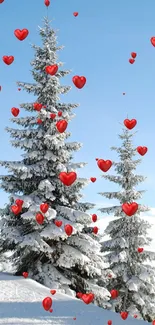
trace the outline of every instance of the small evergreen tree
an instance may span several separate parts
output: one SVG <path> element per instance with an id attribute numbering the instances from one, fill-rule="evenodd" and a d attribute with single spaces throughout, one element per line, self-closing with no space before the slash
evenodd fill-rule
<path id="1" fill-rule="evenodd" d="M 134 156 L 137 154 L 137 150 L 133 147 L 132 140 L 134 133 L 127 129 L 123 129 L 123 133 L 119 137 L 122 141 L 122 147 L 112 147 L 111 149 L 117 151 L 120 160 L 119 162 L 112 162 L 117 175 L 103 175 L 104 178 L 119 185 L 121 189 L 115 192 L 104 192 L 99 194 L 109 199 L 117 199 L 121 205 L 99 209 L 103 213 L 110 214 L 114 214 L 115 219 L 109 223 L 105 231 L 105 235 L 109 235 L 109 239 L 105 241 L 102 238 L 102 252 L 104 252 L 106 260 L 109 264 L 112 274 L 107 287 L 109 291 L 116 290 L 116 297 L 114 292 L 115 299 L 111 299 L 112 308 L 117 312 L 127 311 L 132 316 L 136 314 L 139 317 L 149 321 L 154 318 L 155 302 L 155 271 L 149 261 L 155 260 L 155 253 L 143 249 L 145 245 L 149 245 L 151 241 L 147 234 L 150 224 L 146 222 L 140 217 L 140 213 L 148 210 L 148 208 L 138 203 L 138 209 L 136 213 L 128 213 L 132 216 L 128 216 L 125 208 L 129 209 L 133 208 L 136 210 L 137 201 L 141 198 L 144 191 L 139 191 L 134 188 L 146 179 L 142 176 L 135 174 L 136 167 L 141 161 L 141 159 L 134 160 Z"/>
<path id="2" fill-rule="evenodd" d="M 14 250 L 12 259 L 16 265 L 17 274 L 21 274 L 26 271 L 36 280 L 46 285 L 61 289 L 68 293 L 72 290 L 86 292 L 92 291 L 95 295 L 95 301 L 99 304 L 104 306 L 109 294 L 107 290 L 98 286 L 98 278 L 104 278 L 104 265 L 100 251 L 100 245 L 93 235 L 88 235 L 89 230 L 88 226 L 91 222 L 91 216 L 85 212 L 95 205 L 80 202 L 81 197 L 80 190 L 87 184 L 88 180 L 78 178 L 71 186 L 65 186 L 59 179 L 61 172 L 74 172 L 78 168 L 83 167 L 85 163 L 73 163 L 72 158 L 73 151 L 80 149 L 81 144 L 74 142 L 70 143 L 65 140 L 71 135 L 67 132 L 58 132 L 56 125 L 62 112 L 61 120 L 69 121 L 73 116 L 70 111 L 79 105 L 61 103 L 59 96 L 68 92 L 71 87 L 61 86 L 59 80 L 70 72 L 60 70 L 62 63 L 57 63 L 57 57 L 56 52 L 62 48 L 57 46 L 55 32 L 50 27 L 50 22 L 46 18 L 44 28 L 40 28 L 40 32 L 43 42 L 43 48 L 33 45 L 35 52 L 35 59 L 31 64 L 33 68 L 32 73 L 35 83 L 31 84 L 18 81 L 18 86 L 38 97 L 36 102 L 21 104 L 21 108 L 32 113 L 37 106 L 38 116 L 32 116 L 15 118 L 11 120 L 24 128 L 19 130 L 10 128 L 6 129 L 15 140 L 11 141 L 14 147 L 19 147 L 25 151 L 23 159 L 18 162 L 0 162 L 1 165 L 9 169 L 11 173 L 6 176 L 1 176 L 1 186 L 6 192 L 11 193 L 10 202 L 2 212 L 1 229 L 1 253 L 10 250 Z M 46 73 L 46 67 L 57 64 L 59 68 L 56 74 L 52 76 Z"/>

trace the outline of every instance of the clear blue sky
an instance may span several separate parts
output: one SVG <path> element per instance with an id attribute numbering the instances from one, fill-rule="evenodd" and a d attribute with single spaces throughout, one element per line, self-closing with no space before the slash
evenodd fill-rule
<path id="1" fill-rule="evenodd" d="M 120 144 L 117 135 L 121 130 L 121 124 L 127 116 L 138 120 L 137 128 L 138 132 L 135 138 L 135 146 L 141 145 L 148 146 L 148 153 L 142 158 L 142 164 L 138 167 L 138 172 L 148 177 L 147 181 L 139 187 L 147 190 L 141 202 L 153 207 L 155 195 L 155 169 L 154 165 L 155 149 L 155 96 L 155 49 L 150 42 L 150 38 L 155 35 L 155 0 L 132 0 L 128 1 L 120 0 L 100 0 L 96 1 L 80 0 L 52 0 L 49 9 L 49 16 L 53 21 L 53 27 L 58 30 L 58 44 L 66 46 L 60 54 L 60 60 L 66 63 L 64 68 L 72 70 L 72 74 L 66 77 L 64 82 L 68 85 L 72 84 L 72 75 L 84 75 L 87 79 L 87 84 L 81 91 L 73 87 L 69 94 L 65 96 L 65 101 L 80 103 L 80 107 L 76 111 L 76 117 L 70 124 L 68 129 L 72 132 L 72 140 L 82 142 L 84 147 L 75 155 L 75 160 L 88 162 L 87 166 L 79 172 L 79 176 L 86 177 L 98 177 L 97 183 L 91 183 L 84 192 L 86 201 L 96 202 L 98 207 L 111 202 L 100 197 L 97 192 L 114 190 L 118 188 L 100 177 L 102 172 L 97 168 L 95 158 L 116 160 L 116 153 L 110 151 L 110 146 Z M 16 81 L 32 82 L 30 62 L 33 58 L 33 52 L 29 43 L 41 44 L 37 29 L 37 25 L 42 25 L 43 16 L 47 13 L 43 0 L 6 0 L 0 5 L 0 59 L 3 55 L 15 55 L 15 61 L 11 66 L 7 66 L 0 60 L 0 84 L 2 88 L 0 95 L 1 116 L 0 121 L 0 160 L 20 160 L 21 151 L 10 146 L 9 136 L 4 130 L 5 126 L 11 126 L 9 119 L 11 115 L 10 110 L 13 106 L 18 107 L 19 103 L 32 101 L 33 97 L 25 92 L 17 92 Z M 21 42 L 16 39 L 13 33 L 16 28 L 28 28 L 30 33 L 27 39 Z M 129 65 L 128 60 L 132 51 L 137 52 L 137 59 L 134 65 Z M 0 207 L 7 201 L 7 195 L 1 190 L 0 195 Z M 76 19 L 73 15 L 73 11 L 78 11 L 79 15 Z M 6 173 L 5 169 L 1 168 L 1 173 Z M 21 112 L 21 116 L 25 116 L 25 112 Z M 125 92 L 125 97 L 121 94 Z M 109 172 L 113 174 L 113 169 Z"/>

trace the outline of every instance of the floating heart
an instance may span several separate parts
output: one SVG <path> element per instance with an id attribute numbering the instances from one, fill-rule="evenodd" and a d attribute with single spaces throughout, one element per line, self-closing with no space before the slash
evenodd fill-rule
<path id="1" fill-rule="evenodd" d="M 59 178 L 64 185 L 69 186 L 73 184 L 76 180 L 77 179 L 77 175 L 76 172 L 72 172 L 66 173 L 67 172 L 62 172 L 59 174 Z"/>
<path id="2" fill-rule="evenodd" d="M 22 41 L 27 37 L 29 33 L 28 29 L 24 29 L 20 30 L 21 29 L 17 29 L 14 31 L 14 35 L 21 41 Z"/>
<path id="3" fill-rule="evenodd" d="M 11 207 L 11 211 L 16 215 L 18 215 L 22 210 L 22 206 L 14 205 L 12 206 Z"/>
<path id="4" fill-rule="evenodd" d="M 135 59 L 131 59 L 130 57 L 129 62 L 131 64 L 133 64 L 135 61 Z"/>
<path id="5" fill-rule="evenodd" d="M 95 177 L 91 177 L 90 179 L 92 183 L 93 181 L 93 184 L 96 180 L 96 178 Z"/>
<path id="6" fill-rule="evenodd" d="M 65 231 L 68 236 L 70 236 L 71 235 L 73 231 L 73 227 L 71 225 L 67 224 L 66 224 L 64 228 Z"/>
<path id="7" fill-rule="evenodd" d="M 86 83 L 86 78 L 83 76 L 79 77 L 81 76 L 74 76 L 72 79 L 73 82 L 75 86 L 79 89 L 83 88 Z"/>
<path id="8" fill-rule="evenodd" d="M 94 234 L 97 234 L 98 232 L 98 227 L 93 227 L 92 231 L 93 231 Z"/>
<path id="9" fill-rule="evenodd" d="M 46 7 L 47 5 L 47 8 L 50 4 L 50 0 L 45 0 L 44 3 Z"/>
<path id="10" fill-rule="evenodd" d="M 112 320 L 108 320 L 107 324 L 110 325 L 112 325 Z"/>
<path id="11" fill-rule="evenodd" d="M 155 37 L 152 37 L 150 40 L 153 46 L 155 47 Z"/>
<path id="12" fill-rule="evenodd" d="M 124 125 L 129 129 L 131 130 L 132 129 L 136 126 L 137 122 L 137 120 L 136 119 L 128 120 L 130 119 L 125 119 L 124 121 Z"/>
<path id="13" fill-rule="evenodd" d="M 132 52 L 131 55 L 132 58 L 135 59 L 137 55 L 137 53 L 136 52 Z"/>
<path id="14" fill-rule="evenodd" d="M 21 91 L 21 88 L 18 88 L 18 91 Z"/>
<path id="15" fill-rule="evenodd" d="M 92 216 L 92 221 L 95 222 L 97 221 L 97 216 L 98 215 L 94 214 Z"/>
<path id="16" fill-rule="evenodd" d="M 118 296 L 119 295 L 118 290 L 114 289 L 110 291 L 111 297 L 112 299 L 116 299 Z"/>
<path id="17" fill-rule="evenodd" d="M 59 118 L 60 117 L 62 116 L 62 112 L 60 110 L 58 113 Z"/>
<path id="18" fill-rule="evenodd" d="M 122 319 L 124 320 L 127 319 L 128 315 L 128 312 L 121 312 L 120 314 Z"/>
<path id="19" fill-rule="evenodd" d="M 135 214 L 137 212 L 138 208 L 138 204 L 135 202 L 131 203 L 126 203 L 122 204 L 122 209 L 125 214 L 129 216 L 131 216 Z"/>
<path id="20" fill-rule="evenodd" d="M 144 146 L 145 147 L 139 146 L 137 148 L 137 152 L 142 156 L 143 156 L 147 153 L 148 149 L 148 148 Z"/>
<path id="21" fill-rule="evenodd" d="M 112 274 L 108 274 L 108 277 L 111 278 L 112 278 Z"/>
<path id="22" fill-rule="evenodd" d="M 53 296 L 54 295 L 56 294 L 56 290 L 50 290 L 50 292 Z"/>
<path id="23" fill-rule="evenodd" d="M 76 18 L 78 16 L 78 12 L 74 12 L 73 14 Z"/>
<path id="24" fill-rule="evenodd" d="M 134 315 L 134 318 L 137 318 L 137 315 Z M 152 322 L 152 325 L 155 325 L 155 323 L 153 324 Z"/>
<path id="25" fill-rule="evenodd" d="M 44 217 L 41 213 L 37 213 L 36 216 L 36 220 L 38 224 L 42 225 L 44 221 Z"/>
<path id="26" fill-rule="evenodd" d="M 138 247 L 137 251 L 140 253 L 141 253 L 145 250 L 143 248 L 139 247 Z"/>
<path id="27" fill-rule="evenodd" d="M 76 320 L 76 317 L 74 317 L 73 320 Z"/>
<path id="28" fill-rule="evenodd" d="M 48 210 L 49 208 L 49 204 L 45 203 L 42 203 L 40 206 L 40 211 L 45 214 Z"/>
<path id="29" fill-rule="evenodd" d="M 58 70 L 58 65 L 54 64 L 55 65 L 47 66 L 45 69 L 46 73 L 52 75 L 52 76 L 56 74 Z"/>
<path id="30" fill-rule="evenodd" d="M 44 300 L 42 302 L 43 308 L 47 311 L 51 308 L 52 304 L 52 299 L 49 297 L 48 297 L 44 298 Z"/>
<path id="31" fill-rule="evenodd" d="M 96 158 L 94 159 L 97 161 L 100 159 Z"/>
<path id="32" fill-rule="evenodd" d="M 12 115 L 16 117 L 19 115 L 20 110 L 17 108 L 13 107 L 11 110 Z"/>
<path id="33" fill-rule="evenodd" d="M 3 58 L 2 58 L 4 63 L 8 65 L 12 64 L 14 60 L 14 56 L 3 56 Z"/>
<path id="34" fill-rule="evenodd" d="M 52 113 L 50 115 L 51 120 L 52 118 L 53 120 L 56 116 L 56 114 Z"/>
<path id="35" fill-rule="evenodd" d="M 94 294 L 90 293 L 88 294 L 83 294 L 81 298 L 82 298 L 82 299 L 85 303 L 86 304 L 90 304 L 94 299 Z"/>
<path id="36" fill-rule="evenodd" d="M 24 278 L 27 278 L 28 276 L 28 272 L 23 272 L 22 274 Z"/>
<path id="37" fill-rule="evenodd" d="M 97 162 L 98 167 L 104 172 L 106 172 L 110 169 L 112 165 L 112 161 L 110 160 L 105 160 L 99 159 Z"/>
<path id="38" fill-rule="evenodd" d="M 43 105 L 40 103 L 34 103 L 33 106 L 36 111 L 40 111 L 42 109 Z"/>
<path id="39" fill-rule="evenodd" d="M 57 122 L 56 125 L 57 130 L 61 133 L 63 133 L 66 129 L 68 125 L 67 121 L 65 120 L 61 120 Z"/>
<path id="40" fill-rule="evenodd" d="M 50 308 L 49 311 L 51 314 L 53 311 L 53 309 Z"/>
<path id="41" fill-rule="evenodd" d="M 62 225 L 62 221 L 56 220 L 55 219 L 54 223 L 57 227 L 61 227 Z"/>
<path id="42" fill-rule="evenodd" d="M 42 120 L 38 118 L 37 121 L 38 124 L 42 124 L 43 121 Z"/>
<path id="43" fill-rule="evenodd" d="M 23 205 L 24 201 L 20 199 L 16 199 L 15 201 L 16 205 L 21 207 Z"/>

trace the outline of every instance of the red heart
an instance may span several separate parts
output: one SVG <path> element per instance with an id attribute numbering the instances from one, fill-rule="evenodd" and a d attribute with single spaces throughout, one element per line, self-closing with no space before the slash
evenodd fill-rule
<path id="1" fill-rule="evenodd" d="M 61 227 L 62 225 L 62 221 L 55 220 L 54 222 L 57 227 Z"/>
<path id="2" fill-rule="evenodd" d="M 38 118 L 37 121 L 38 124 L 42 124 L 43 121 L 42 120 Z"/>
<path id="3" fill-rule="evenodd" d="M 96 178 L 95 177 L 91 177 L 90 179 L 92 183 L 93 181 L 93 184 L 96 180 Z"/>
<path id="4" fill-rule="evenodd" d="M 60 117 L 62 116 L 62 112 L 60 110 L 58 113 L 59 118 Z"/>
<path id="5" fill-rule="evenodd" d="M 51 314 L 53 311 L 53 309 L 50 308 L 49 311 Z"/>
<path id="6" fill-rule="evenodd" d="M 21 91 L 21 88 L 18 88 L 18 91 Z"/>
<path id="7" fill-rule="evenodd" d="M 86 83 L 86 78 L 83 76 L 79 77 L 81 76 L 74 76 L 72 79 L 73 82 L 75 86 L 79 89 L 83 88 Z"/>
<path id="8" fill-rule="evenodd" d="M 43 299 L 45 300 L 42 301 L 43 308 L 47 311 L 49 311 L 49 309 L 50 309 L 52 305 L 52 301 L 51 297 L 47 297 Z"/>
<path id="9" fill-rule="evenodd" d="M 73 14 L 76 18 L 78 16 L 78 12 L 74 12 Z"/>
<path id="10" fill-rule="evenodd" d="M 45 69 L 46 73 L 52 75 L 52 76 L 56 74 L 58 70 L 58 65 L 54 64 L 55 65 L 47 66 Z"/>
<path id="11" fill-rule="evenodd" d="M 134 318 L 137 318 L 137 315 L 134 315 Z M 155 324 L 154 323 L 154 325 L 155 325 Z"/>
<path id="12" fill-rule="evenodd" d="M 74 317 L 73 320 L 76 320 L 76 317 Z"/>
<path id="13" fill-rule="evenodd" d="M 90 304 L 94 299 L 94 294 L 90 293 L 88 294 L 84 294 L 82 295 L 82 299 L 85 303 L 86 304 Z"/>
<path id="14" fill-rule="evenodd" d="M 83 294 L 84 293 L 78 292 L 77 291 L 76 297 L 81 299 Z"/>
<path id="15" fill-rule="evenodd" d="M 24 201 L 20 199 L 16 199 L 15 204 L 16 202 L 16 205 L 21 207 L 23 205 Z"/>
<path id="16" fill-rule="evenodd" d="M 144 146 L 145 147 L 139 146 L 137 148 L 137 152 L 141 155 L 143 156 L 147 153 L 148 149 L 148 148 Z"/>
<path id="17" fill-rule="evenodd" d="M 67 226 L 66 224 L 64 228 L 66 233 L 69 237 L 71 235 L 73 231 L 73 227 L 71 225 L 67 224 Z"/>
<path id="18" fill-rule="evenodd" d="M 107 324 L 110 325 L 112 325 L 112 320 L 108 320 Z"/>
<path id="19" fill-rule="evenodd" d="M 136 52 L 132 52 L 131 55 L 132 58 L 135 59 L 137 55 L 137 53 Z"/>
<path id="20" fill-rule="evenodd" d="M 111 297 L 112 299 L 116 299 L 118 296 L 119 295 L 118 290 L 114 289 L 110 291 Z"/>
<path id="21" fill-rule="evenodd" d="M 27 37 L 29 33 L 28 29 L 24 29 L 20 30 L 21 29 L 17 29 L 14 31 L 14 35 L 21 41 L 22 41 Z"/>
<path id="22" fill-rule="evenodd" d="M 49 204 L 45 203 L 42 203 L 40 206 L 40 211 L 45 214 L 48 210 L 49 208 Z"/>
<path id="23" fill-rule="evenodd" d="M 112 278 L 112 274 L 108 274 L 108 277 L 111 278 Z"/>
<path id="24" fill-rule="evenodd" d="M 99 159 L 97 162 L 98 167 L 103 171 L 106 172 L 110 169 L 112 165 L 112 161 L 110 160 L 105 160 Z"/>
<path id="25" fill-rule="evenodd" d="M 56 114 L 52 113 L 50 115 L 51 120 L 52 118 L 53 120 L 56 116 Z"/>
<path id="26" fill-rule="evenodd" d="M 97 161 L 100 159 L 96 158 L 94 159 Z"/>
<path id="27" fill-rule="evenodd" d="M 44 104 L 43 108 L 47 108 L 46 104 L 45 106 Z"/>
<path id="28" fill-rule="evenodd" d="M 13 205 L 12 207 L 11 205 L 11 211 L 16 215 L 18 215 L 22 210 L 22 206 Z"/>
<path id="29" fill-rule="evenodd" d="M 131 216 L 135 214 L 137 212 L 138 208 L 138 204 L 135 202 L 131 203 L 126 203 L 122 204 L 122 209 L 125 214 L 129 216 Z"/>
<path id="30" fill-rule="evenodd" d="M 98 227 L 93 227 L 93 230 L 92 230 L 94 234 L 97 234 L 98 232 Z"/>
<path id="31" fill-rule="evenodd" d="M 145 250 L 144 249 L 140 247 L 136 250 L 140 253 L 141 253 Z"/>
<path id="32" fill-rule="evenodd" d="M 61 120 L 57 122 L 56 125 L 57 130 L 61 133 L 63 133 L 66 129 L 68 125 L 67 121 L 65 120 Z"/>
<path id="33" fill-rule="evenodd" d="M 153 46 L 155 47 L 155 37 L 152 37 L 150 40 Z"/>
<path id="34" fill-rule="evenodd" d="M 41 213 L 37 213 L 36 215 L 36 219 L 37 223 L 41 225 L 41 223 L 42 225 L 44 221 L 44 217 Z"/>
<path id="35" fill-rule="evenodd" d="M 95 222 L 97 221 L 97 216 L 98 215 L 94 214 L 92 216 L 92 221 Z"/>
<path id="36" fill-rule="evenodd" d="M 35 110 L 40 111 L 42 109 L 43 105 L 39 103 L 34 103 L 33 106 Z"/>
<path id="37" fill-rule="evenodd" d="M 7 64 L 8 65 L 12 64 L 14 60 L 14 56 L 3 56 L 3 62 Z"/>
<path id="38" fill-rule="evenodd" d="M 121 312 L 120 314 L 122 319 L 124 320 L 127 319 L 128 315 L 128 312 Z"/>
<path id="39" fill-rule="evenodd" d="M 129 129 L 131 130 L 132 129 L 136 126 L 137 122 L 137 120 L 136 119 L 128 120 L 130 119 L 125 119 L 124 121 L 124 125 Z"/>
<path id="40" fill-rule="evenodd" d="M 131 59 L 130 57 L 129 62 L 131 64 L 133 64 L 135 61 L 135 59 Z"/>
<path id="41" fill-rule="evenodd" d="M 76 180 L 77 179 L 77 175 L 76 172 L 72 172 L 66 173 L 67 172 L 62 172 L 59 174 L 59 178 L 64 185 L 69 186 L 73 184 Z"/>
<path id="42" fill-rule="evenodd" d="M 27 278 L 28 276 L 28 272 L 23 272 L 22 274 L 24 278 Z"/>
<path id="43" fill-rule="evenodd" d="M 13 107 L 11 110 L 12 115 L 16 117 L 19 115 L 20 110 L 17 108 Z"/>
<path id="44" fill-rule="evenodd" d="M 56 294 L 56 290 L 50 290 L 50 292 L 53 296 L 54 295 Z"/>
<path id="45" fill-rule="evenodd" d="M 50 0 L 45 0 L 44 3 L 47 7 L 50 5 Z"/>

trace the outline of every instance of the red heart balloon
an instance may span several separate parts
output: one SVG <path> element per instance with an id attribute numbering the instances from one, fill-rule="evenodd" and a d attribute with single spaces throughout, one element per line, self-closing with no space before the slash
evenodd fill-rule
<path id="1" fill-rule="evenodd" d="M 21 207 L 23 205 L 24 201 L 20 199 L 16 199 L 15 201 L 16 205 Z"/>
<path id="2" fill-rule="evenodd" d="M 97 216 L 98 215 L 94 214 L 92 216 L 92 221 L 95 222 L 97 221 Z"/>
<path id="3" fill-rule="evenodd" d="M 98 232 L 98 227 L 93 227 L 93 230 L 92 230 L 94 234 L 97 234 Z"/>
<path id="4" fill-rule="evenodd" d="M 37 121 L 38 124 L 42 124 L 43 121 L 42 120 L 38 118 Z"/>
<path id="5" fill-rule="evenodd" d="M 47 297 L 43 299 L 45 300 L 42 301 L 43 308 L 47 311 L 51 308 L 52 304 L 52 300 L 51 297 Z"/>
<path id="6" fill-rule="evenodd" d="M 56 294 L 56 290 L 50 290 L 50 292 L 53 296 L 54 295 Z"/>
<path id="7" fill-rule="evenodd" d="M 56 123 L 56 127 L 59 132 L 62 133 L 65 131 L 68 125 L 68 122 L 65 120 L 60 120 Z"/>
<path id="8" fill-rule="evenodd" d="M 79 89 L 83 88 L 86 83 L 86 78 L 83 76 L 79 77 L 81 76 L 74 76 L 72 79 L 73 82 L 75 86 Z"/>
<path id="9" fill-rule="evenodd" d="M 112 325 L 112 320 L 108 320 L 107 324 L 110 325 Z"/>
<path id="10" fill-rule="evenodd" d="M 62 112 L 60 110 L 58 113 L 59 118 L 60 117 L 62 116 Z"/>
<path id="11" fill-rule="evenodd" d="M 111 297 L 112 299 L 116 299 L 118 296 L 119 295 L 118 290 L 114 289 L 110 291 Z"/>
<path id="12" fill-rule="evenodd" d="M 111 160 L 107 160 L 99 159 L 97 162 L 98 167 L 104 172 L 106 172 L 110 169 L 112 165 L 112 161 Z"/>
<path id="13" fill-rule="evenodd" d="M 56 220 L 54 222 L 57 227 L 61 227 L 62 225 L 62 221 Z"/>
<path id="14" fill-rule="evenodd" d="M 56 114 L 52 113 L 50 115 L 51 120 L 52 118 L 53 120 L 56 116 Z"/>
<path id="15" fill-rule="evenodd" d="M 12 64 L 14 60 L 14 56 L 3 56 L 3 58 L 2 58 L 4 63 L 8 65 Z"/>
<path id="16" fill-rule="evenodd" d="M 90 293 L 86 294 L 84 294 L 82 295 L 82 299 L 85 303 L 86 304 L 90 304 L 94 299 L 94 294 Z"/>
<path id="17" fill-rule="evenodd" d="M 33 106 L 36 111 L 40 111 L 42 109 L 43 105 L 40 103 L 34 103 Z"/>
<path id="18" fill-rule="evenodd" d="M 49 311 L 51 314 L 53 311 L 53 309 L 50 308 Z"/>
<path id="19" fill-rule="evenodd" d="M 78 16 L 78 12 L 74 12 L 73 14 L 76 18 Z"/>
<path id="20" fill-rule="evenodd" d="M 11 211 L 16 215 L 18 215 L 22 210 L 22 206 L 13 205 L 12 207 L 11 205 Z"/>
<path id="21" fill-rule="evenodd" d="M 76 172 L 71 172 L 65 173 L 67 172 L 62 172 L 59 174 L 59 178 L 64 185 L 69 186 L 73 184 L 76 180 L 77 179 L 77 175 Z"/>
<path id="22" fill-rule="evenodd" d="M 134 60 L 136 58 L 137 54 L 136 52 L 131 52 L 131 56 Z"/>
<path id="23" fill-rule="evenodd" d="M 20 110 L 17 108 L 13 107 L 11 110 L 12 115 L 16 117 L 19 115 Z"/>
<path id="24" fill-rule="evenodd" d="M 133 64 L 135 61 L 135 59 L 131 59 L 130 57 L 129 62 L 131 64 Z"/>
<path id="25" fill-rule="evenodd" d="M 137 315 L 134 315 L 134 318 L 137 318 Z"/>
<path id="26" fill-rule="evenodd" d="M 93 184 L 96 180 L 96 178 L 95 177 L 91 177 L 90 179 L 92 183 L 93 181 Z"/>
<path id="27" fill-rule="evenodd" d="M 129 216 L 131 216 L 135 214 L 137 212 L 138 208 L 138 204 L 135 202 L 131 203 L 126 203 L 122 204 L 122 209 L 125 214 Z"/>
<path id="28" fill-rule="evenodd" d="M 122 319 L 124 320 L 127 319 L 128 315 L 128 312 L 121 312 L 120 314 Z"/>
<path id="29" fill-rule="evenodd" d="M 67 224 L 66 224 L 64 228 L 65 231 L 68 236 L 70 236 L 71 235 L 73 231 L 73 227 L 71 225 Z"/>
<path id="30" fill-rule="evenodd" d="M 18 88 L 18 91 L 21 91 L 21 88 Z"/>
<path id="31" fill-rule="evenodd" d="M 125 119 L 124 121 L 124 125 L 129 129 L 131 130 L 132 129 L 136 126 L 137 122 L 137 120 L 136 119 L 128 120 L 130 119 Z"/>
<path id="32" fill-rule="evenodd" d="M 52 76 L 56 74 L 58 70 L 58 65 L 57 64 L 53 64 L 55 65 L 47 66 L 45 69 L 46 73 L 52 75 Z"/>
<path id="33" fill-rule="evenodd" d="M 22 274 L 24 278 L 27 278 L 28 276 L 28 272 L 23 272 Z"/>
<path id="34" fill-rule="evenodd" d="M 14 31 L 14 35 L 18 38 L 18 40 L 22 41 L 27 37 L 29 33 L 28 29 L 24 29 L 20 30 L 21 29 L 17 29 Z"/>
<path id="35" fill-rule="evenodd" d="M 145 250 L 143 248 L 139 247 L 138 247 L 137 251 L 140 253 L 141 253 Z"/>
<path id="36" fill-rule="evenodd" d="M 137 148 L 137 152 L 142 156 L 143 156 L 147 153 L 148 149 L 148 148 L 144 146 L 145 147 L 139 146 Z"/>
<path id="37" fill-rule="evenodd" d="M 44 217 L 41 213 L 37 213 L 36 216 L 36 220 L 38 224 L 42 225 L 44 221 Z"/>
<path id="38" fill-rule="evenodd" d="M 45 0 L 44 3 L 47 7 L 50 5 L 50 0 Z"/>
<path id="39" fill-rule="evenodd" d="M 76 317 L 74 317 L 73 320 L 76 320 Z"/>
<path id="40" fill-rule="evenodd" d="M 49 204 L 45 203 L 42 203 L 40 206 L 40 211 L 45 214 L 48 210 L 49 208 Z"/>
<path id="41" fill-rule="evenodd" d="M 155 37 L 152 37 L 150 40 L 153 46 L 155 47 Z"/>

